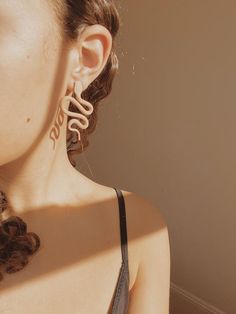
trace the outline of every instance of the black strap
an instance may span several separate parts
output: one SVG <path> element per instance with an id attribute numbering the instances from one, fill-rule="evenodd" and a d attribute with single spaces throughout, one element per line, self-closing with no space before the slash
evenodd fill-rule
<path id="1" fill-rule="evenodd" d="M 128 252 L 127 233 L 126 214 L 124 197 L 122 191 L 119 189 L 114 187 L 115 191 L 116 191 L 118 200 L 119 208 L 120 227 L 120 231 L 121 247 L 122 258 L 122 262 L 127 264 L 128 266 Z"/>

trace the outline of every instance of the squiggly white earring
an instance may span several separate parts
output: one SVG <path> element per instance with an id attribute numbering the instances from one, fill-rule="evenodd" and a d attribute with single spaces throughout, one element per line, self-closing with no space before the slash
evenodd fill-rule
<path id="1" fill-rule="evenodd" d="M 82 82 L 78 81 L 74 83 L 74 90 L 75 96 L 76 98 L 73 97 L 68 95 L 64 96 L 61 101 L 61 106 L 64 113 L 71 117 L 75 117 L 68 122 L 68 129 L 78 134 L 78 139 L 80 142 L 81 138 L 80 131 L 76 128 L 72 128 L 72 124 L 76 124 L 79 128 L 84 129 L 85 129 L 89 126 L 89 122 L 86 116 L 90 116 L 94 109 L 91 103 L 81 98 L 81 94 L 83 90 Z M 72 112 L 67 109 L 70 103 L 71 102 L 83 113 Z M 86 106 L 88 109 L 87 111 L 82 105 Z"/>

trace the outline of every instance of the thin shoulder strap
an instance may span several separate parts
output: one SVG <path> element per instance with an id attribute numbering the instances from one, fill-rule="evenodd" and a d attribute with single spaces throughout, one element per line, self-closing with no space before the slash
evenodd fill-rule
<path id="1" fill-rule="evenodd" d="M 114 187 L 115 191 L 116 191 L 118 200 L 119 208 L 120 227 L 120 233 L 121 245 L 122 261 L 128 265 L 128 252 L 127 233 L 126 214 L 125 203 L 123 194 L 121 190 L 117 188 Z"/>

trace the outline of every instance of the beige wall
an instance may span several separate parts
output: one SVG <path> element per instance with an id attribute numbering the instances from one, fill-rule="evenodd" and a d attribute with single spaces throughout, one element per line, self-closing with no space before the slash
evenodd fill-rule
<path id="1" fill-rule="evenodd" d="M 114 84 L 112 95 L 101 105 L 97 130 L 91 137 L 91 146 L 85 154 L 92 172 L 90 172 L 84 158 L 79 158 L 79 169 L 96 181 L 111 186 L 115 186 L 138 193 L 154 202 L 162 211 L 168 224 L 171 244 L 171 279 L 174 284 L 204 301 L 229 314 L 236 313 L 236 252 L 235 248 L 236 228 L 236 82 L 236 1 L 207 0 L 203 1 L 126 0 L 121 2 L 120 9 L 123 24 L 120 31 L 118 50 L 120 68 Z M 180 313 L 176 307 L 175 313 Z"/>

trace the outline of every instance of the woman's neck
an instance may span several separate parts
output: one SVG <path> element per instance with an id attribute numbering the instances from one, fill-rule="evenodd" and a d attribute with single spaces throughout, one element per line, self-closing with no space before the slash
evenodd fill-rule
<path id="1" fill-rule="evenodd" d="M 0 190 L 4 192 L 7 196 L 11 214 L 20 215 L 29 211 L 33 211 L 50 206 L 74 202 L 79 199 L 79 194 L 82 194 L 87 187 L 86 182 L 90 181 L 72 166 L 68 158 L 65 142 L 61 140 L 57 143 L 55 150 L 53 150 L 50 141 L 45 139 L 33 149 L 25 156 L 6 164 L 0 166 Z"/>

